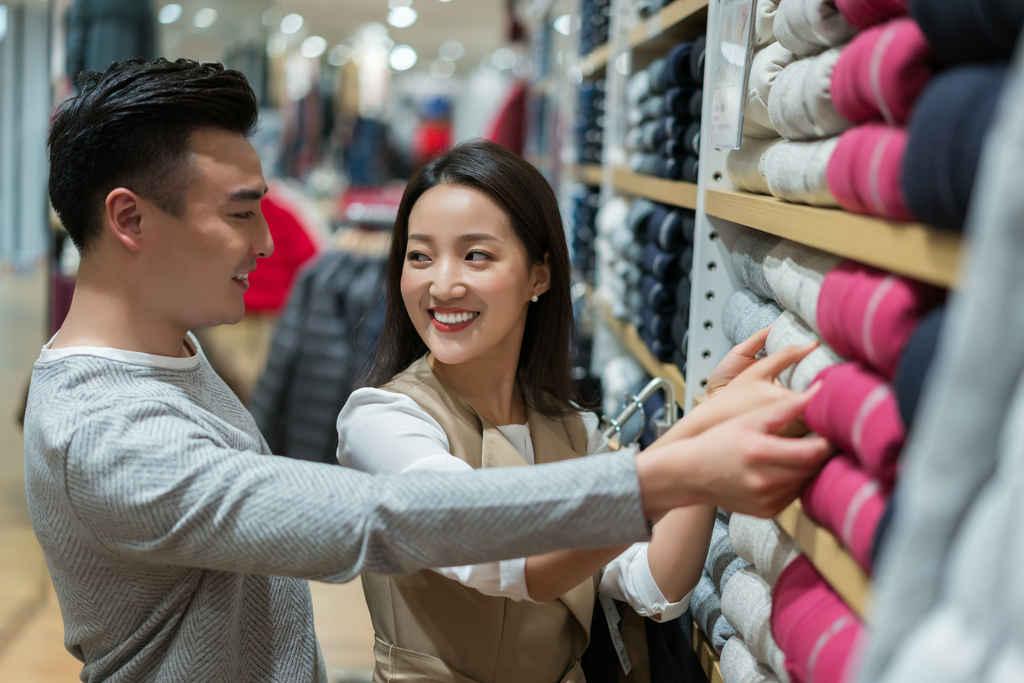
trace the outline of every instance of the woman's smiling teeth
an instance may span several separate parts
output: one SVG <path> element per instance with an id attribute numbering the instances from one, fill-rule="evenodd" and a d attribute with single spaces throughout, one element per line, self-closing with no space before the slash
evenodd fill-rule
<path id="1" fill-rule="evenodd" d="M 480 314 L 477 312 L 466 311 L 454 313 L 444 313 L 437 311 L 430 311 L 431 315 L 439 322 L 448 325 L 452 325 L 470 321 Z"/>

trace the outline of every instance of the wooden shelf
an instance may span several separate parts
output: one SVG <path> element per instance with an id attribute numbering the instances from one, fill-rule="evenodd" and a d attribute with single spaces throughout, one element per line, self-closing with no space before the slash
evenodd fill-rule
<path id="1" fill-rule="evenodd" d="M 600 164 L 578 164 L 573 167 L 573 178 L 579 183 L 592 186 L 599 186 L 601 183 L 601 178 L 602 172 Z"/>
<path id="2" fill-rule="evenodd" d="M 616 190 L 632 195 L 645 197 L 651 200 L 684 208 L 695 209 L 697 204 L 697 185 L 693 183 L 669 180 L 652 176 L 634 173 L 626 168 L 619 167 L 613 169 L 612 184 Z"/>
<path id="3" fill-rule="evenodd" d="M 866 618 L 871 587 L 871 582 L 869 578 L 849 553 L 835 537 L 806 514 L 799 500 L 797 500 L 776 517 L 777 522 L 793 539 L 835 591 L 862 620 Z"/>
<path id="4" fill-rule="evenodd" d="M 719 656 L 701 632 L 696 623 L 692 623 L 693 641 L 693 648 L 704 671 L 710 683 L 724 683 L 724 679 L 721 672 Z"/>
<path id="5" fill-rule="evenodd" d="M 706 31 L 706 9 L 708 5 L 708 0 L 677 0 L 664 7 L 656 14 L 642 21 L 631 29 L 629 33 L 629 41 L 630 47 L 635 48 L 639 47 L 650 41 L 660 38 L 667 32 L 671 33 L 681 41 L 687 39 L 688 35 L 675 36 L 675 31 L 670 30 L 694 18 L 692 35 L 697 35 Z"/>
<path id="6" fill-rule="evenodd" d="M 610 52 L 609 45 L 606 43 L 597 47 L 589 54 L 581 58 L 578 65 L 582 73 L 583 77 L 589 77 L 604 69 L 607 63 Z"/>
<path id="7" fill-rule="evenodd" d="M 704 207 L 707 214 L 744 225 L 925 282 L 946 287 L 956 286 L 958 265 L 962 254 L 961 236 L 920 224 L 889 221 L 859 215 L 840 210 L 789 203 L 776 198 L 737 191 L 706 190 Z"/>
<path id="8" fill-rule="evenodd" d="M 679 368 L 673 364 L 660 362 L 650 351 L 634 326 L 616 318 L 604 302 L 596 302 L 598 307 L 605 322 L 620 341 L 652 377 L 664 377 L 672 383 L 675 395 L 675 399 L 680 408 L 684 409 L 685 395 L 685 380 Z"/>

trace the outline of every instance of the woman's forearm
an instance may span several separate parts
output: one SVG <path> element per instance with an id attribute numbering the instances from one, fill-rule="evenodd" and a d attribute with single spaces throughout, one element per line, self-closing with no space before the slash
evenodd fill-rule
<path id="1" fill-rule="evenodd" d="M 647 552 L 648 562 L 652 577 L 668 602 L 677 602 L 687 595 L 698 583 L 707 554 L 716 513 L 716 507 L 708 505 L 696 505 L 674 510 L 666 515 L 656 526 Z"/>
<path id="2" fill-rule="evenodd" d="M 601 570 L 606 564 L 626 550 L 629 545 L 619 547 L 579 551 L 561 551 L 527 558 L 525 572 L 528 591 L 530 598 L 538 602 L 545 602 L 556 599 Z"/>

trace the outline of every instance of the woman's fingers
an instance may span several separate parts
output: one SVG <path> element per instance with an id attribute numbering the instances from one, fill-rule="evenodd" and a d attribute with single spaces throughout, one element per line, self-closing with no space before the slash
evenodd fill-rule
<path id="1" fill-rule="evenodd" d="M 764 348 L 767 337 L 770 331 L 771 327 L 769 326 L 754 333 L 749 337 L 735 346 L 731 352 L 742 356 L 752 358 Z"/>
<path id="2" fill-rule="evenodd" d="M 820 345 L 816 341 L 800 346 L 794 345 L 785 347 L 762 359 L 752 366 L 751 372 L 755 372 L 760 377 L 767 379 L 775 379 L 786 369 L 792 365 L 801 361 Z"/>
<path id="3" fill-rule="evenodd" d="M 820 383 L 816 383 L 807 390 L 801 393 L 795 393 L 749 413 L 741 418 L 745 425 L 766 434 L 772 434 L 802 415 L 804 409 L 820 387 Z"/>

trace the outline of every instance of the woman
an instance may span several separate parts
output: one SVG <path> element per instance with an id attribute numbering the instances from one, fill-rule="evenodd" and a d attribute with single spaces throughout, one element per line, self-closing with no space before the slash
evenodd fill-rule
<path id="1" fill-rule="evenodd" d="M 464 143 L 420 170 L 409 183 L 399 207 L 386 277 L 386 310 L 381 350 L 370 372 L 370 387 L 354 392 L 338 418 L 341 464 L 376 473 L 517 466 L 556 461 L 608 450 L 593 413 L 581 413 L 571 398 L 572 321 L 569 260 L 555 195 L 541 175 L 524 160 L 491 142 Z M 713 505 L 674 510 L 657 524 L 650 544 L 589 551 L 570 551 L 472 566 L 426 571 L 407 577 L 362 576 L 376 635 L 374 680 L 582 682 L 579 660 L 587 645 L 596 591 L 627 602 L 643 615 L 664 621 L 681 615 L 700 576 L 714 519 Z M 678 439 L 723 418 L 706 410 L 694 412 L 667 436 Z M 781 390 L 769 381 L 758 384 L 763 396 L 777 398 Z"/>

